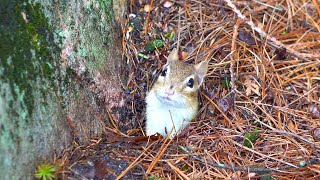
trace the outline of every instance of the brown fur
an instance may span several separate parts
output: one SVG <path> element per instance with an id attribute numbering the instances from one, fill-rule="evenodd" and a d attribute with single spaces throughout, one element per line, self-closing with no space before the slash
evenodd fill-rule
<path id="1" fill-rule="evenodd" d="M 194 77 L 194 90 L 190 92 L 185 90 L 186 86 L 188 85 L 184 82 L 188 80 L 186 78 L 190 76 L 195 74 L 196 69 L 194 65 L 179 61 L 169 61 L 168 65 L 170 69 L 170 73 L 165 77 L 164 81 L 157 80 L 151 90 L 152 91 L 156 91 L 161 87 L 166 86 L 170 87 L 170 84 L 174 84 L 174 88 L 176 92 L 181 94 L 182 95 L 190 102 L 190 106 L 194 106 L 194 107 L 197 111 L 198 107 L 198 87 L 199 85 L 198 78 Z"/>
<path id="2" fill-rule="evenodd" d="M 196 115 L 199 107 L 198 98 L 198 90 L 202 82 L 207 70 L 207 62 L 202 63 L 195 65 L 188 64 L 178 60 L 178 52 L 175 48 L 168 57 L 168 63 L 162 68 L 167 71 L 165 75 L 161 73 L 150 91 L 147 95 L 146 100 L 147 104 L 147 108 L 146 112 L 147 116 L 146 130 L 147 135 L 151 135 L 155 133 L 159 133 L 165 137 L 167 134 L 166 129 L 171 129 L 174 127 L 179 131 L 185 128 Z M 188 83 L 191 78 L 193 78 L 193 86 L 189 87 Z"/>

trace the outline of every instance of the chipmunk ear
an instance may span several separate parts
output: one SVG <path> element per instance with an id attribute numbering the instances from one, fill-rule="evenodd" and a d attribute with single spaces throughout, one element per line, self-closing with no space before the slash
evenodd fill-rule
<path id="1" fill-rule="evenodd" d="M 196 77 L 197 76 L 199 84 L 199 87 L 203 82 L 204 78 L 206 75 L 208 68 L 208 61 L 204 61 L 199 63 L 195 65 L 194 66 L 196 70 L 195 73 Z"/>
<path id="2" fill-rule="evenodd" d="M 174 48 L 170 53 L 167 58 L 167 62 L 174 61 L 175 61 L 179 60 L 178 49 L 176 48 Z"/>

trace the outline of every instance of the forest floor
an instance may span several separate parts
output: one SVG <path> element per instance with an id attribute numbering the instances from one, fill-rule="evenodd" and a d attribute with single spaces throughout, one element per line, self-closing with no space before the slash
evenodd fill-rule
<path id="1" fill-rule="evenodd" d="M 278 179 L 320 179 L 320 5 L 318 0 L 275 0 L 231 1 L 227 0 L 199 1 L 195 0 L 183 1 L 169 1 L 131 0 L 128 4 L 129 13 L 123 25 L 123 58 L 127 63 L 129 74 L 127 83 L 128 109 L 126 121 L 128 125 L 125 130 L 116 124 L 118 120 L 113 120 L 104 139 L 92 140 L 92 145 L 76 149 L 70 161 L 74 163 L 70 168 L 74 178 L 119 179 Z M 205 60 L 209 60 L 209 71 L 200 92 L 200 111 L 182 136 L 169 139 L 154 137 L 144 137 L 145 109 L 144 99 L 147 92 L 166 61 L 166 55 L 179 44 L 179 60 L 194 64 Z M 77 174 L 75 169 L 82 171 Z M 86 166 L 80 164 L 82 160 Z"/>

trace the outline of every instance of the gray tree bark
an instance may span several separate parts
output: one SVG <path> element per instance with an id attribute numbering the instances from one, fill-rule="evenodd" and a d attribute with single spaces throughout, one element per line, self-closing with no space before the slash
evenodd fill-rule
<path id="1" fill-rule="evenodd" d="M 56 156 L 61 155 L 62 151 L 70 147 L 73 140 L 80 144 L 86 144 L 91 138 L 101 136 L 104 129 L 104 124 L 109 118 L 103 113 L 122 106 L 122 95 L 121 82 L 124 78 L 123 64 L 121 57 L 121 51 L 122 47 L 119 24 L 125 7 L 125 0 L 114 1 L 110 0 L 73 0 L 69 1 L 49 0 L 1 0 L 0 7 L 0 138 L 0 171 L 1 179 L 32 179 L 37 165 L 41 162 L 52 160 Z"/>

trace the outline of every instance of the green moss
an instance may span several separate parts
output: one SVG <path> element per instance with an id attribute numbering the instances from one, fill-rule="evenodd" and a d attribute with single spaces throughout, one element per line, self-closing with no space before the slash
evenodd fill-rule
<path id="1" fill-rule="evenodd" d="M 2 67 L 4 71 L 0 77 L 0 81 L 10 84 L 11 94 L 12 92 L 15 102 L 20 97 L 23 104 L 25 104 L 29 115 L 32 115 L 34 103 L 33 90 L 36 79 L 45 79 L 52 78 L 55 70 L 55 68 L 52 63 L 53 59 L 50 54 L 54 47 L 50 44 L 48 44 L 48 40 L 52 34 L 52 33 L 46 19 L 42 13 L 41 5 L 22 1 L 4 1 L 1 6 L 1 11 L 8 15 L 1 17 L 1 25 L 0 34 L 4 34 L 0 40 L 0 67 Z M 41 91 L 45 91 L 44 87 Z M 17 92 L 23 93 L 19 95 Z"/>
<path id="2" fill-rule="evenodd" d="M 114 14 L 113 13 L 112 7 L 113 1 L 111 0 L 99 0 L 99 4 L 100 4 L 102 10 L 104 10 L 104 11 L 107 16 L 107 21 L 111 22 L 113 18 Z"/>
<path id="3" fill-rule="evenodd" d="M 41 164 L 37 166 L 37 170 L 35 174 L 35 177 L 42 180 L 51 180 L 55 179 L 55 173 L 57 170 L 55 166 L 51 164 L 47 163 L 42 163 L 44 164 Z"/>

